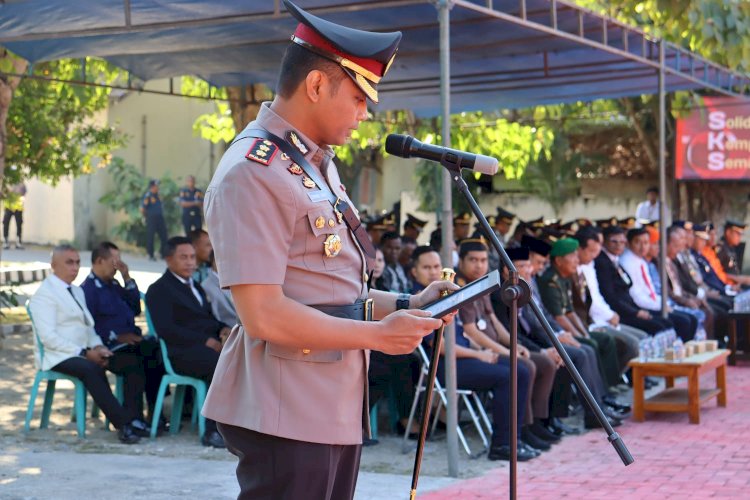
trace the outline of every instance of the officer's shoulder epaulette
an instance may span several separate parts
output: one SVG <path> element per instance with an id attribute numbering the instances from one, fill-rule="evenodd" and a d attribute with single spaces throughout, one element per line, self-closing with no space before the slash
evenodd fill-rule
<path id="1" fill-rule="evenodd" d="M 279 147 L 270 141 L 256 137 L 246 154 L 245 158 L 268 167 L 276 155 L 279 151 Z"/>

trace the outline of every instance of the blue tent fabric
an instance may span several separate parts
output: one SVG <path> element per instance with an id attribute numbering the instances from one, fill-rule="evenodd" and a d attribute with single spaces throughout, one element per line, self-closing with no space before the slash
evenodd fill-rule
<path id="1" fill-rule="evenodd" d="M 145 80 L 192 74 L 219 86 L 264 83 L 274 87 L 280 59 L 296 24 L 276 0 L 130 0 L 129 25 L 123 0 L 8 0 L 0 6 L 0 44 L 32 62 L 91 56 L 103 58 Z M 507 108 L 654 93 L 657 88 L 657 71 L 651 64 L 658 60 L 658 45 L 652 40 L 644 40 L 643 35 L 610 21 L 604 27 L 604 18 L 558 0 L 555 13 L 559 32 L 575 35 L 582 26 L 586 43 L 524 24 L 496 18 L 460 3 L 451 9 L 451 102 L 453 111 Z M 372 31 L 402 30 L 404 36 L 396 61 L 381 85 L 381 101 L 377 109 L 411 109 L 421 115 L 439 115 L 440 105 L 439 25 L 435 5 L 428 0 L 298 0 L 298 5 L 334 22 Z M 667 46 L 666 61 L 673 70 L 666 78 L 667 91 L 707 86 L 722 90 L 748 82 L 744 76 L 702 63 L 676 47 Z M 550 2 L 546 0 L 527 0 L 527 21 L 550 28 Z M 519 0 L 492 0 L 493 10 L 518 17 Z M 469 0 L 472 5 L 487 7 L 487 0 Z"/>

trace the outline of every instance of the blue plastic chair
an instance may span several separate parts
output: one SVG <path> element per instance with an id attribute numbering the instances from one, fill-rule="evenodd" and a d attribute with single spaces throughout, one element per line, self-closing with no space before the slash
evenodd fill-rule
<path id="1" fill-rule="evenodd" d="M 158 335 L 145 302 L 145 295 L 141 292 L 141 298 L 144 302 L 144 310 L 149 332 L 156 337 L 159 341 L 165 373 L 162 377 L 152 418 L 151 429 L 151 439 L 155 438 L 158 430 L 159 421 L 163 408 L 164 399 L 169 384 L 175 384 L 176 386 L 173 396 L 170 424 L 170 434 L 177 434 L 180 426 L 185 393 L 187 387 L 192 387 L 195 391 L 195 396 L 191 421 L 193 428 L 197 420 L 199 439 L 205 435 L 205 418 L 200 412 L 206 397 L 207 391 L 206 383 L 200 379 L 179 374 L 174 371 L 169 358 L 166 343 Z"/>
<path id="2" fill-rule="evenodd" d="M 47 428 L 55 391 L 56 380 L 68 380 L 74 383 L 75 391 L 73 419 L 76 423 L 79 438 L 85 438 L 86 392 L 84 384 L 80 379 L 51 370 L 38 370 L 35 376 L 30 395 L 24 426 L 24 432 L 28 433 L 40 384 L 43 380 L 47 382 L 40 424 L 41 429 Z M 44 349 L 37 332 L 29 306 L 27 301 L 26 309 L 32 324 L 32 328 L 42 361 L 44 356 Z"/>

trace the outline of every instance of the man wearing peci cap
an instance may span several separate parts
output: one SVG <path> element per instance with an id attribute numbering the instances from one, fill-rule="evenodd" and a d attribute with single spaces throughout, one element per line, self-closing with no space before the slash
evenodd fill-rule
<path id="1" fill-rule="evenodd" d="M 331 144 L 343 144 L 367 115 L 367 100 L 378 101 L 377 84 L 389 68 L 402 34 L 398 33 L 370 33 L 340 26 L 311 15 L 286 0 L 285 7 L 299 23 L 281 61 L 281 69 L 275 101 L 263 104 L 257 117 L 227 149 L 205 194 L 206 219 L 218 266 L 221 287 L 230 287 L 240 321 L 225 342 L 202 413 L 216 421 L 229 450 L 238 456 L 237 476 L 241 489 L 240 498 L 352 498 L 355 489 L 363 432 L 369 431 L 366 408 L 368 349 L 402 355 L 413 351 L 423 337 L 443 323 L 416 309 L 437 298 L 442 290 L 458 288 L 446 282 L 436 282 L 415 296 L 367 290 L 366 264 L 376 253 L 352 207 L 332 159 Z"/>

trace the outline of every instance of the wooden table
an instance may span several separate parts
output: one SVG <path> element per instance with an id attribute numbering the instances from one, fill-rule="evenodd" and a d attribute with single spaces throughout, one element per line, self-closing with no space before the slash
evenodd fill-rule
<path id="1" fill-rule="evenodd" d="M 640 422 L 645 421 L 645 411 L 664 412 L 688 412 L 690 423 L 700 424 L 700 404 L 717 396 L 718 406 L 727 407 L 726 372 L 727 361 L 730 351 L 725 349 L 717 350 L 694 355 L 679 362 L 667 361 L 661 358 L 652 359 L 645 362 L 635 359 L 628 363 L 632 367 L 633 385 L 633 420 Z M 646 400 L 645 397 L 644 380 L 646 376 L 658 376 L 666 378 L 666 389 Z M 716 388 L 700 389 L 699 376 L 713 369 L 716 369 Z M 688 378 L 688 388 L 674 388 L 674 378 L 683 376 Z"/>
<path id="2" fill-rule="evenodd" d="M 728 347 L 731 352 L 729 358 L 729 364 L 735 366 L 737 359 L 741 359 L 746 360 L 750 359 L 750 352 L 742 352 L 741 354 L 737 352 L 738 338 L 738 323 L 743 322 L 745 326 L 744 331 L 747 338 L 746 346 L 750 346 L 750 311 L 737 311 L 731 310 L 728 315 L 729 319 L 729 343 Z"/>

